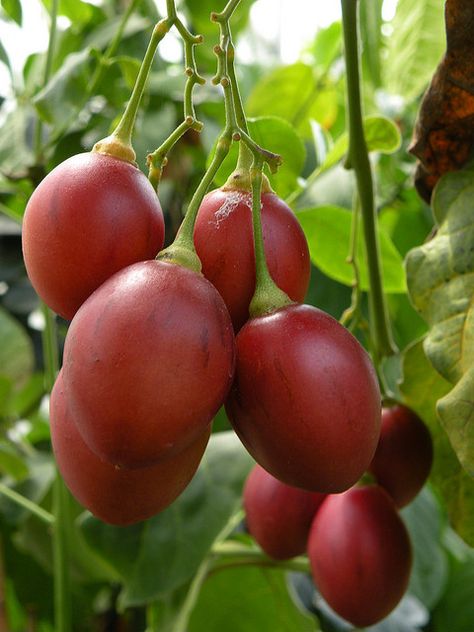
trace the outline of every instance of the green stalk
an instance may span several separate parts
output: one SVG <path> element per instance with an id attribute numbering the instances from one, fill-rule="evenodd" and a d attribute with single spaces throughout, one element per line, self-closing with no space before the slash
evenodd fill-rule
<path id="1" fill-rule="evenodd" d="M 48 46 L 43 78 L 43 87 L 47 84 L 51 75 L 52 66 L 55 46 L 57 33 L 57 17 L 59 4 L 59 0 L 53 0 L 51 6 L 51 20 Z M 36 123 L 34 142 L 36 163 L 40 162 L 42 150 L 42 134 L 43 124 L 42 119 L 38 116 Z"/>
<path id="2" fill-rule="evenodd" d="M 349 125 L 349 161 L 355 172 L 361 207 L 370 285 L 369 299 L 371 334 L 373 339 L 374 351 L 377 361 L 396 352 L 391 334 L 385 297 L 383 291 L 380 260 L 380 248 L 376 228 L 376 218 L 372 174 L 363 127 L 360 87 L 360 68 L 357 13 L 358 4 L 356 0 L 341 0 L 342 9 L 347 86 L 348 117 Z"/>
<path id="3" fill-rule="evenodd" d="M 38 517 L 44 522 L 48 524 L 54 524 L 55 519 L 54 515 L 44 509 L 32 501 L 4 484 L 0 482 L 0 494 L 1 494 Z"/>
<path id="4" fill-rule="evenodd" d="M 263 160 L 257 153 L 254 157 L 254 162 L 251 171 L 252 197 L 252 216 L 256 272 L 256 285 L 254 294 L 249 307 L 249 312 L 252 317 L 263 315 L 285 306 L 292 304 L 291 299 L 274 282 L 269 272 L 265 256 L 261 216 L 261 201 L 262 175 Z"/>
<path id="5" fill-rule="evenodd" d="M 137 113 L 157 47 L 160 42 L 169 30 L 170 26 L 168 20 L 164 19 L 155 25 L 131 95 L 131 97 L 117 126 L 111 135 L 104 139 L 97 142 L 94 146 L 93 151 L 110 155 L 133 163 L 136 157 L 132 145 L 131 139 L 136 119 Z"/>
<path id="6" fill-rule="evenodd" d="M 54 601 L 55 632 L 69 632 L 72 628 L 69 559 L 69 493 L 58 470 L 56 470 L 56 476 L 53 486 L 53 513 L 54 517 L 53 536 Z M 43 304 L 42 309 L 45 320 L 45 326 L 42 332 L 42 340 L 45 374 L 45 387 L 49 393 L 54 384 L 59 367 L 58 351 L 54 316 L 49 308 Z"/>
<path id="7" fill-rule="evenodd" d="M 147 156 L 147 163 L 149 167 L 149 180 L 153 187 L 158 190 L 164 166 L 167 164 L 167 154 L 180 138 L 190 129 L 200 132 L 203 126 L 201 122 L 197 120 L 193 103 L 193 89 L 196 84 L 203 85 L 206 80 L 199 75 L 195 59 L 194 47 L 203 41 L 202 35 L 192 35 L 177 16 L 175 4 L 175 0 L 167 0 L 167 20 L 169 28 L 174 25 L 183 40 L 184 50 L 185 72 L 187 76 L 184 92 L 184 120 L 156 150 Z"/>
<path id="8" fill-rule="evenodd" d="M 90 97 L 95 93 L 103 78 L 104 74 L 108 67 L 108 62 L 116 52 L 121 41 L 128 21 L 141 0 L 131 0 L 124 13 L 114 36 L 108 47 L 99 61 L 86 90 L 81 97 L 81 100 L 78 107 L 59 130 L 52 134 L 46 146 L 49 147 L 55 144 L 64 134 L 75 120 L 84 107 Z"/>

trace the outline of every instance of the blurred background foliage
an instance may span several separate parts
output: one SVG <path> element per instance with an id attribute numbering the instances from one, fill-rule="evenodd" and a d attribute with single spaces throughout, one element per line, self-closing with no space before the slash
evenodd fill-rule
<path id="1" fill-rule="evenodd" d="M 1 482 L 49 510 L 51 506 L 51 485 L 54 475 L 42 371 L 41 330 L 43 323 L 39 302 L 27 279 L 21 255 L 21 218 L 32 190 L 45 174 L 69 156 L 87 150 L 111 131 L 128 98 L 153 25 L 162 17 L 154 0 L 137 0 L 116 47 L 110 48 L 129 1 L 108 0 L 91 3 L 76 0 L 60 0 L 58 39 L 49 82 L 43 87 L 45 53 L 32 53 L 19 69 L 13 51 L 0 41 L 0 65 L 5 79 L 0 97 L 0 468 Z M 385 285 L 396 342 L 405 352 L 402 396 L 430 425 L 437 451 L 431 491 L 427 489 L 403 514 L 414 541 L 415 565 L 408 595 L 390 618 L 372 629 L 382 631 L 472 632 L 474 628 L 474 556 L 467 543 L 474 544 L 474 494 L 472 481 L 463 473 L 435 417 L 435 401 L 447 391 L 443 382 L 426 361 L 419 340 L 427 328 L 407 299 L 403 259 L 407 252 L 424 241 L 434 226 L 430 209 L 416 196 L 411 179 L 415 163 L 407 151 L 421 97 L 444 51 L 443 3 L 439 0 L 399 0 L 388 19 L 383 19 L 383 0 L 362 1 L 361 23 L 366 130 L 375 174 Z M 278 38 L 265 33 L 260 0 L 242 2 L 232 22 L 237 51 L 238 75 L 253 136 L 260 144 L 283 155 L 284 165 L 271 180 L 276 192 L 291 203 L 306 233 L 314 266 L 307 301 L 338 317 L 349 306 L 353 273 L 347 261 L 353 190 L 352 176 L 342 165 L 346 148 L 344 78 L 340 21 L 314 31 L 314 37 L 293 61 L 284 60 Z M 145 523 L 124 529 L 105 526 L 73 503 L 69 518 L 76 630 L 171 630 L 187 589 L 218 534 L 239 506 L 243 481 L 252 462 L 230 431 L 224 413 L 219 413 L 204 465 L 186 491 L 171 508 Z M 265 632 L 349 629 L 331 613 L 306 577 L 276 569 L 236 568 L 213 573 L 197 600 L 189 625 L 190 632 Z M 0 494 L 0 631 L 53 630 L 50 527 Z M 171 152 L 159 193 L 170 243 L 190 198 L 202 176 L 224 118 L 222 93 L 208 82 L 195 90 L 197 114 L 204 123 L 203 134 L 187 133 Z M 151 74 L 133 140 L 140 167 L 145 168 L 147 154 L 155 149 L 182 120 L 183 67 L 177 39 L 165 50 L 161 44 Z M 208 14 L 225 6 L 224 0 L 182 0 L 177 4 L 190 29 L 205 35 L 205 43 L 196 50 L 199 70 L 208 79 L 214 74 L 217 31 Z M 28 36 L 19 28 L 36 0 L 1 0 L 0 21 L 22 38 Z M 235 146 L 216 177 L 216 186 L 223 183 L 235 164 Z M 358 255 L 364 289 L 365 267 L 362 248 Z M 68 325 L 61 320 L 59 330 L 62 341 Z M 39 118 L 43 122 L 41 137 L 36 131 Z"/>

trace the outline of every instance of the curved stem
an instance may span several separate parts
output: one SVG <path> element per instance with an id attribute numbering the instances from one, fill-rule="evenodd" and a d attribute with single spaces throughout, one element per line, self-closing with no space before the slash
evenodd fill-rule
<path id="1" fill-rule="evenodd" d="M 123 114 L 117 126 L 110 136 L 97 142 L 94 146 L 93 151 L 112 155 L 116 157 L 133 163 L 135 159 L 135 153 L 132 147 L 131 139 L 140 102 L 142 98 L 145 86 L 155 54 L 158 45 L 169 30 L 170 26 L 168 20 L 164 19 L 155 25 L 130 98 Z"/>
<path id="2" fill-rule="evenodd" d="M 167 0 L 167 21 L 170 28 L 174 25 L 183 40 L 184 50 L 185 72 L 187 79 L 184 90 L 184 120 L 156 150 L 147 156 L 147 163 L 149 167 L 149 181 L 157 191 L 164 167 L 167 163 L 167 154 L 180 138 L 190 129 L 200 132 L 204 126 L 196 117 L 193 101 L 193 89 L 196 84 L 203 85 L 206 80 L 198 73 L 194 52 L 195 46 L 203 41 L 202 36 L 191 34 L 176 14 L 175 0 Z"/>
<path id="3" fill-rule="evenodd" d="M 216 558 L 212 571 L 218 571 L 237 566 L 260 566 L 278 568 L 283 570 L 307 573 L 311 572 L 309 561 L 307 557 L 298 557 L 288 560 L 278 561 L 269 557 L 260 549 L 248 547 L 235 542 L 227 542 L 218 543 L 213 546 L 212 552 Z"/>
<path id="4" fill-rule="evenodd" d="M 372 174 L 363 127 L 360 88 L 359 53 L 357 14 L 358 4 L 356 0 L 341 0 L 343 20 L 345 62 L 346 66 L 349 131 L 349 161 L 355 172 L 361 207 L 370 285 L 369 299 L 371 328 L 376 359 L 396 353 L 390 330 L 387 308 L 383 291 L 380 260 L 380 250 L 376 228 L 376 220 Z"/>
<path id="5" fill-rule="evenodd" d="M 45 86 L 48 82 L 51 75 L 57 32 L 57 17 L 59 5 L 59 0 L 53 0 L 51 6 L 49 39 L 43 78 L 42 85 Z M 42 136 L 43 124 L 41 118 L 38 116 L 36 124 L 34 141 L 34 145 L 36 162 L 39 163 L 41 159 L 42 147 Z"/>
<path id="6" fill-rule="evenodd" d="M 55 516 L 35 503 L 4 484 L 0 482 L 0 494 L 8 498 L 20 506 L 26 509 L 31 513 L 35 515 L 47 524 L 54 524 L 55 520 Z"/>
<path id="7" fill-rule="evenodd" d="M 252 194 L 252 218 L 254 241 L 255 262 L 256 272 L 256 285 L 254 294 L 249 307 L 249 312 L 252 317 L 259 316 L 273 311 L 279 308 L 292 304 L 291 299 L 276 285 L 271 276 L 268 269 L 264 248 L 261 214 L 261 196 L 263 159 L 257 154 L 255 154 L 251 172 Z"/>

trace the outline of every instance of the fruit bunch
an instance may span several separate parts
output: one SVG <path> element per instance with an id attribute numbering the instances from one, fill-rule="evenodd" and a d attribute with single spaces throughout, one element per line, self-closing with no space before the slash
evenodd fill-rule
<path id="1" fill-rule="evenodd" d="M 420 418 L 403 405 L 383 409 L 381 434 L 377 449 L 369 468 L 370 473 L 378 479 L 371 484 L 361 482 L 340 494 L 317 494 L 286 485 L 257 465 L 253 468 L 244 486 L 243 500 L 248 530 L 266 554 L 276 560 L 285 560 L 307 552 L 314 581 L 322 595 L 335 612 L 356 626 L 370 626 L 386 617 L 397 605 L 407 588 L 412 562 L 412 552 L 408 533 L 398 513 L 399 508 L 411 502 L 426 482 L 431 467 L 432 447 L 430 434 Z"/>

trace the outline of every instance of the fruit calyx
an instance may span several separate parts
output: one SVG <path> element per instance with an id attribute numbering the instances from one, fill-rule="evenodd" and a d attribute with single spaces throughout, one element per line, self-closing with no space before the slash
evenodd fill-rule
<path id="1" fill-rule="evenodd" d="M 92 152 L 108 155 L 124 161 L 136 166 L 136 155 L 134 150 L 131 145 L 121 140 L 119 136 L 113 133 L 107 137 L 96 142 L 92 149 Z"/>
<path id="2" fill-rule="evenodd" d="M 237 166 L 237 167 L 230 175 L 225 183 L 221 188 L 222 191 L 242 191 L 250 194 L 252 190 L 250 171 L 246 168 Z M 265 174 L 262 174 L 262 182 L 261 195 L 268 193 L 274 193 L 268 178 Z"/>
<path id="3" fill-rule="evenodd" d="M 159 261 L 175 264 L 189 269 L 201 275 L 201 262 L 194 249 L 183 243 L 181 244 L 178 236 L 173 243 L 158 254 L 156 258 Z"/>

